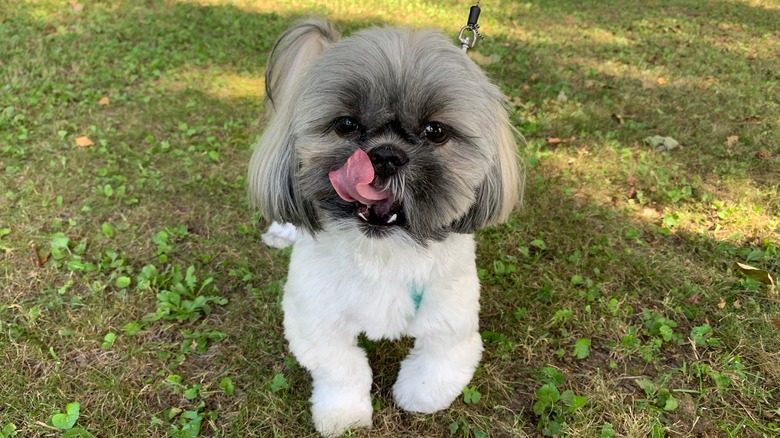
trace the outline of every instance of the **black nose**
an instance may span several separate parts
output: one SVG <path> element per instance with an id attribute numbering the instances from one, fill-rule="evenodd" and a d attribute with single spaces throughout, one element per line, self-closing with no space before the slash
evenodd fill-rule
<path id="1" fill-rule="evenodd" d="M 398 169 L 408 163 L 409 159 L 404 151 L 392 145 L 381 145 L 369 151 L 369 157 L 373 165 L 374 170 L 377 177 L 382 178 L 390 177 L 396 174 Z"/>

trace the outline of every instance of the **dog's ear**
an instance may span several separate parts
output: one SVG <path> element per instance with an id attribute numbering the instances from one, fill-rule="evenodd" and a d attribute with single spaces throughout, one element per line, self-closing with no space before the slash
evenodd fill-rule
<path id="1" fill-rule="evenodd" d="M 265 75 L 265 85 L 266 99 L 270 104 L 270 108 L 278 112 L 278 105 L 292 100 L 290 94 L 295 88 L 303 75 L 308 71 L 315 60 L 331 45 L 340 39 L 340 35 L 329 21 L 316 18 L 312 18 L 299 23 L 282 34 L 276 42 L 269 57 Z"/>
<path id="2" fill-rule="evenodd" d="M 471 234 L 484 227 L 503 222 L 508 219 L 514 207 L 520 200 L 523 190 L 523 177 L 522 166 L 518 159 L 516 138 L 520 137 L 510 123 L 507 112 L 503 104 L 498 104 L 496 110 L 496 120 L 497 124 L 496 135 L 491 141 L 495 142 L 495 146 L 491 169 L 475 192 L 475 201 L 467 213 L 453 224 L 452 232 Z"/>
<path id="3" fill-rule="evenodd" d="M 321 229 L 314 204 L 301 196 L 298 177 L 300 165 L 295 144 L 296 138 L 292 127 L 300 82 L 320 55 L 332 44 L 338 41 L 339 36 L 330 23 L 323 20 L 312 19 L 300 23 L 283 33 L 272 50 L 266 71 L 266 95 L 270 117 L 268 126 L 254 152 L 249 166 L 248 185 L 251 203 L 260 210 L 264 218 L 293 224 L 313 232 Z"/>

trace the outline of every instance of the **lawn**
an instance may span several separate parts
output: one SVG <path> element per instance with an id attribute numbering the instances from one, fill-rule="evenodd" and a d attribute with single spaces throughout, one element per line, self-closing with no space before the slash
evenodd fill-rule
<path id="1" fill-rule="evenodd" d="M 483 0 L 481 21 L 484 37 L 472 55 L 510 98 L 514 123 L 526 139 L 518 147 L 527 167 L 525 199 L 509 222 L 478 233 L 478 266 L 482 281 L 481 328 L 486 352 L 473 380 L 450 409 L 431 415 L 411 415 L 393 406 L 390 387 L 411 342 L 362 342 L 374 369 L 374 429 L 354 431 L 353 436 L 394 437 L 626 436 L 780 437 L 780 287 L 775 286 L 780 269 L 780 2 L 769 0 L 574 1 Z M 258 238 L 268 223 L 248 207 L 245 173 L 252 149 L 264 127 L 263 76 L 266 57 L 276 37 L 298 19 L 314 14 L 328 16 L 346 33 L 373 24 L 437 27 L 454 37 L 468 16 L 469 1 L 375 0 L 29 1 L 5 0 L 0 13 L 0 437 L 315 436 L 308 408 L 311 379 L 288 352 L 282 333 L 280 299 L 290 252 L 265 248 Z"/>

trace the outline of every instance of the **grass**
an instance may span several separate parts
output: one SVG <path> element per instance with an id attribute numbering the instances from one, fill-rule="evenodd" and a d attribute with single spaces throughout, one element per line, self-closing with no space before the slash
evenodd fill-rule
<path id="1" fill-rule="evenodd" d="M 393 406 L 390 389 L 409 342 L 363 342 L 375 372 L 373 436 L 748 436 L 777 436 L 780 430 L 780 307 L 777 289 L 760 281 L 780 274 L 780 99 L 780 4 L 768 0 L 624 2 L 617 8 L 604 1 L 484 2 L 481 20 L 486 39 L 477 46 L 486 69 L 513 101 L 515 122 L 528 141 L 522 149 L 528 163 L 526 200 L 510 223 L 479 232 L 478 264 L 483 283 L 481 322 L 486 350 L 475 378 L 449 410 L 428 416 L 405 413 Z M 289 253 L 269 250 L 258 241 L 266 222 L 251 213 L 245 198 L 245 173 L 252 145 L 262 131 L 262 77 L 266 56 L 276 37 L 295 20 L 310 14 L 328 15 L 347 32 L 375 23 L 439 27 L 454 35 L 466 19 L 468 2 L 197 1 L 51 2 L 10 1 L 0 6 L 0 377 L 0 436 L 312 436 L 308 407 L 310 379 L 285 349 L 279 304 Z M 674 138 L 682 146 L 660 152 L 643 140 L 654 135 Z M 757 268 L 753 278 L 735 266 L 735 261 Z"/>

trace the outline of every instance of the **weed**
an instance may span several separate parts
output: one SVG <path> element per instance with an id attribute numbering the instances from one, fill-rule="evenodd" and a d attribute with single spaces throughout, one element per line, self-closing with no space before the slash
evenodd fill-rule
<path id="1" fill-rule="evenodd" d="M 207 277 L 199 286 L 194 266 L 189 266 L 183 274 L 181 266 L 177 264 L 169 267 L 166 271 L 161 273 L 152 264 L 144 267 L 137 280 L 140 289 L 157 290 L 156 296 L 158 300 L 156 313 L 145 316 L 142 321 L 146 323 L 157 321 L 161 319 L 193 322 L 204 316 L 208 316 L 212 312 L 211 304 L 226 305 L 227 299 L 214 295 L 202 295 L 208 292 L 212 292 L 213 288 L 209 287 L 213 281 L 213 277 Z"/>
<path id="2" fill-rule="evenodd" d="M 572 355 L 578 359 L 583 359 L 587 358 L 590 354 L 590 349 L 591 343 L 590 339 L 579 339 L 575 344 L 574 349 Z"/>
<path id="3" fill-rule="evenodd" d="M 464 416 L 460 416 L 449 424 L 449 428 L 450 436 L 461 436 L 465 438 L 487 438 L 490 436 L 478 428 L 471 424 L 469 422 Z"/>
<path id="4" fill-rule="evenodd" d="M 235 391 L 235 387 L 232 381 L 229 377 L 225 377 L 220 381 L 219 385 L 220 387 L 228 397 L 233 395 Z"/>
<path id="5" fill-rule="evenodd" d="M 101 345 L 102 349 L 106 350 L 110 349 L 113 345 L 116 339 L 116 334 L 113 332 L 108 332 L 104 337 L 104 339 Z"/>
<path id="6" fill-rule="evenodd" d="M 275 393 L 288 389 L 289 385 L 283 373 L 276 373 L 270 383 L 269 387 L 272 392 Z"/>
<path id="7" fill-rule="evenodd" d="M 714 347 L 716 348 L 721 346 L 721 343 L 719 339 L 713 335 L 713 329 L 709 324 L 705 324 L 700 326 L 694 327 L 691 331 L 690 338 L 694 343 L 697 347 Z"/>
<path id="8" fill-rule="evenodd" d="M 68 430 L 72 429 L 78 420 L 80 415 L 80 404 L 77 402 L 73 402 L 66 405 L 65 413 L 57 413 L 52 416 L 50 420 L 51 425 L 62 430 Z"/>
<path id="9" fill-rule="evenodd" d="M 465 403 L 470 404 L 475 404 L 479 402 L 482 398 L 482 394 L 477 390 L 476 386 L 467 387 L 463 388 L 463 399 Z"/>
<path id="10" fill-rule="evenodd" d="M 643 309 L 641 317 L 645 326 L 644 334 L 649 337 L 659 339 L 658 336 L 664 342 L 683 343 L 682 335 L 673 330 L 678 326 L 675 322 L 664 317 L 648 309 Z"/>
<path id="11" fill-rule="evenodd" d="M 676 410 L 679 406 L 677 399 L 673 395 L 671 391 L 662 386 L 658 385 L 651 380 L 644 378 L 636 380 L 637 385 L 645 392 L 646 400 L 647 405 L 652 408 L 660 409 L 667 412 Z"/>
<path id="12" fill-rule="evenodd" d="M 556 436 L 562 433 L 567 419 L 574 413 L 588 402 L 587 397 L 577 395 L 571 390 L 566 390 L 561 393 L 559 388 L 564 384 L 564 376 L 556 369 L 549 367 L 545 367 L 539 373 L 543 384 L 535 391 L 536 401 L 533 406 L 533 411 L 539 418 L 537 427 L 544 436 Z"/>
<path id="13" fill-rule="evenodd" d="M 227 337 L 227 334 L 216 330 L 205 329 L 192 332 L 185 329 L 182 334 L 184 338 L 181 348 L 181 351 L 186 353 L 191 351 L 200 354 L 204 353 L 213 345 L 221 341 Z"/>
<path id="14" fill-rule="evenodd" d="M 9 438 L 17 435 L 17 429 L 14 423 L 6 423 L 0 431 L 0 438 Z"/>

